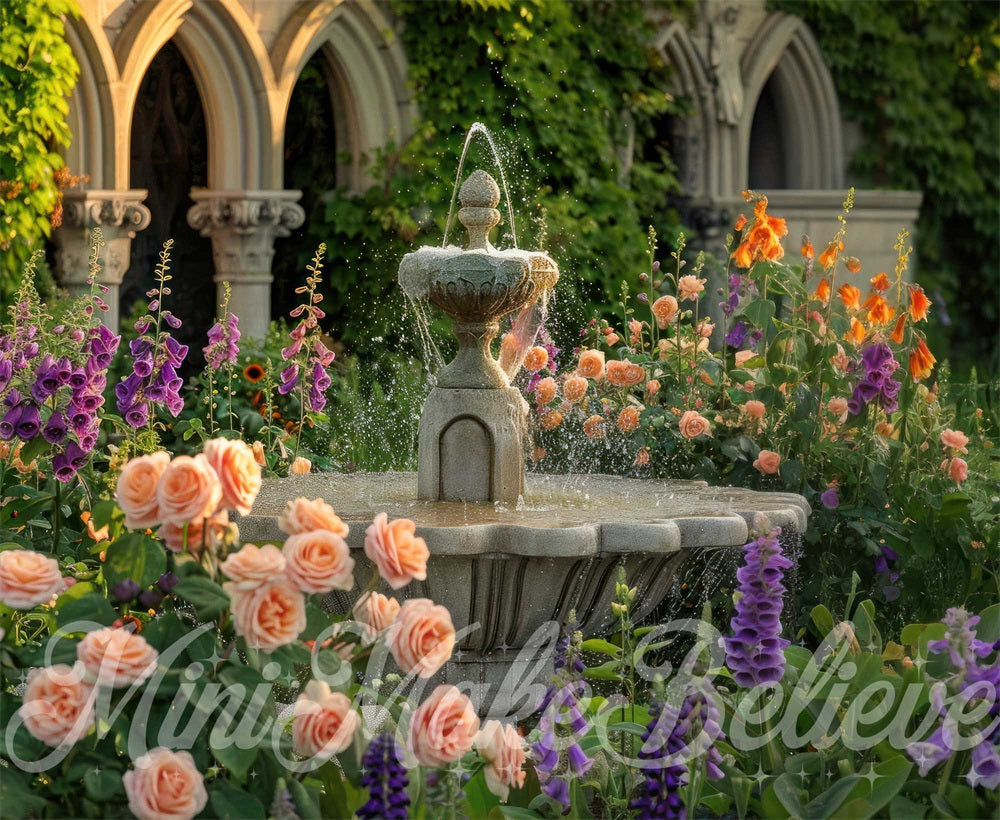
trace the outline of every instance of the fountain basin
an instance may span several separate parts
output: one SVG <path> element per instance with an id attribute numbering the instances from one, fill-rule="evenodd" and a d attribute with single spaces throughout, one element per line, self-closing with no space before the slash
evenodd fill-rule
<path id="1" fill-rule="evenodd" d="M 430 552 L 427 581 L 416 581 L 395 593 L 397 598 L 426 597 L 449 608 L 456 628 L 476 626 L 459 640 L 454 658 L 444 669 L 443 678 L 468 688 L 481 713 L 500 717 L 531 709 L 525 694 L 526 676 L 536 685 L 546 674 L 531 664 L 543 652 L 533 639 L 546 624 L 562 624 L 573 609 L 585 635 L 598 635 L 612 623 L 609 606 L 619 565 L 624 566 L 630 585 L 638 588 L 632 619 L 647 617 L 663 600 L 686 566 L 704 566 L 705 552 L 737 548 L 749 541 L 750 532 L 779 526 L 789 534 L 806 530 L 809 504 L 799 495 L 710 486 L 706 482 L 629 479 L 600 475 L 526 475 L 524 499 L 515 506 L 417 501 L 417 473 L 309 474 L 265 481 L 251 513 L 238 521 L 244 542 L 283 541 L 276 519 L 289 500 L 301 496 L 325 499 L 350 526 L 349 544 L 357 564 L 355 576 L 363 585 L 373 569 L 363 551 L 365 530 L 378 512 L 413 519 Z M 334 593 L 329 600 L 331 611 L 347 611 L 361 592 L 357 587 L 349 593 Z"/>

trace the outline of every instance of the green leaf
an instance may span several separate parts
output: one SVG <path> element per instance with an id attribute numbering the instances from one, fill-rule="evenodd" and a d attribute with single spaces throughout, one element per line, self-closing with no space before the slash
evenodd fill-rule
<path id="1" fill-rule="evenodd" d="M 74 600 L 70 600 L 58 608 L 57 626 L 62 627 L 75 621 L 88 621 L 95 622 L 104 626 L 109 626 L 117 619 L 117 614 L 108 601 L 103 595 L 91 593 Z"/>
<path id="2" fill-rule="evenodd" d="M 596 652 L 614 658 L 618 658 L 621 654 L 621 648 L 603 639 L 588 639 L 582 643 L 581 648 L 585 651 Z"/>
<path id="3" fill-rule="evenodd" d="M 104 566 L 104 573 L 108 588 L 112 589 L 126 579 L 134 579 L 143 589 L 152 586 L 166 570 L 166 557 L 163 545 L 150 537 L 136 533 L 130 533 L 117 540 L 107 548 Z"/>
<path id="4" fill-rule="evenodd" d="M 90 799 L 99 802 L 107 801 L 116 796 L 124 793 L 122 781 L 122 772 L 112 768 L 108 769 L 97 766 L 87 770 L 83 777 L 84 790 Z"/>
<path id="5" fill-rule="evenodd" d="M 765 329 L 775 314 L 775 308 L 774 303 L 769 300 L 761 299 L 754 299 L 748 303 L 741 314 L 758 329 Z"/>
<path id="6" fill-rule="evenodd" d="M 263 820 L 266 816 L 265 807 L 253 796 L 224 780 L 217 780 L 209 789 L 210 804 L 217 817 L 221 820 Z"/>
<path id="7" fill-rule="evenodd" d="M 286 784 L 298 811 L 299 816 L 304 820 L 322 820 L 322 815 L 320 810 L 318 789 L 310 789 L 304 783 L 292 777 Z"/>
<path id="8" fill-rule="evenodd" d="M 842 808 L 842 814 L 858 820 L 866 820 L 874 816 L 880 816 L 881 810 L 888 804 L 894 800 L 907 781 L 914 766 L 904 755 L 898 755 L 874 766 L 874 772 L 879 776 L 869 788 L 868 779 L 862 778 L 849 795 Z"/>
<path id="9" fill-rule="evenodd" d="M 994 642 L 1000 638 L 1000 604 L 995 604 L 983 609 L 980 613 L 980 621 L 976 628 L 977 637 L 981 640 L 988 642 Z"/>
<path id="10" fill-rule="evenodd" d="M 183 579 L 173 588 L 172 592 L 187 601 L 195 608 L 198 618 L 203 621 L 215 620 L 230 604 L 229 597 L 222 587 L 204 576 L 193 575 Z"/>
<path id="11" fill-rule="evenodd" d="M 259 748 L 256 744 L 251 743 L 247 732 L 239 732 L 225 733 L 213 729 L 209 736 L 209 744 L 217 761 L 231 772 L 239 783 L 245 783 L 247 773 L 257 757 Z"/>
<path id="12" fill-rule="evenodd" d="M 852 790 L 861 778 L 856 773 L 837 780 L 826 790 L 807 804 L 804 808 L 802 815 L 805 820 L 825 820 L 829 818 L 843 816 L 843 812 L 838 811 Z"/>

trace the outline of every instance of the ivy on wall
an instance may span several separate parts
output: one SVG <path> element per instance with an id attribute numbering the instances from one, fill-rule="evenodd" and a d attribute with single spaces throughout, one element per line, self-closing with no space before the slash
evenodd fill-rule
<path id="1" fill-rule="evenodd" d="M 71 0 L 1 0 L 0 5 L 0 183 L 0 293 L 11 293 L 20 275 L 22 265 L 33 250 L 41 245 L 60 215 L 61 189 L 69 180 L 62 158 L 52 149 L 55 143 L 68 144 L 70 135 L 67 123 L 68 98 L 80 70 L 64 35 L 62 15 L 77 14 L 76 3 Z"/>
<path id="2" fill-rule="evenodd" d="M 669 221 L 668 196 L 678 189 L 668 140 L 670 117 L 682 114 L 682 106 L 667 93 L 669 69 L 649 45 L 656 23 L 647 4 L 605 0 L 581 4 L 560 0 L 466 0 L 462 3 L 398 1 L 394 4 L 420 119 L 411 140 L 383 151 L 370 168 L 375 184 L 360 195 L 339 191 L 325 198 L 308 220 L 311 232 L 333 249 L 330 309 L 335 326 L 356 348 L 390 329 L 398 304 L 385 301 L 400 298 L 394 281 L 400 256 L 420 244 L 440 243 L 466 129 L 479 120 L 496 134 L 513 202 L 520 247 L 543 245 L 556 257 L 564 273 L 558 296 L 564 307 L 603 302 L 614 296 L 622 277 L 645 268 L 646 226 Z M 464 174 L 479 166 L 497 175 L 491 155 L 477 142 L 469 155 Z M 656 7 L 660 15 L 691 7 L 688 2 Z M 449 241 L 460 241 L 459 231 L 453 226 Z M 358 320 L 366 312 L 372 321 Z"/>
<path id="3" fill-rule="evenodd" d="M 864 185 L 924 191 L 924 198 L 917 227 L 916 242 L 921 279 L 938 305 L 938 318 L 935 349 L 944 351 L 960 374 L 974 365 L 997 372 L 998 302 L 1000 298 L 1000 134 L 1000 33 L 995 2 L 935 2 L 931 0 L 771 0 L 772 7 L 804 17 L 817 39 L 836 85 L 844 119 L 858 122 L 865 140 L 852 157 L 852 170 Z"/>

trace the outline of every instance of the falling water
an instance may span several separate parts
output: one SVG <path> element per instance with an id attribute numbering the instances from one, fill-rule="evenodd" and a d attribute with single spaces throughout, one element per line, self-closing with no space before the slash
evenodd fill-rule
<path id="1" fill-rule="evenodd" d="M 406 294 L 406 298 L 415 321 L 423 354 L 423 362 L 428 373 L 433 381 L 438 373 L 443 369 L 444 365 L 443 357 L 431 333 L 428 315 L 427 300 L 413 298 Z"/>
<path id="2" fill-rule="evenodd" d="M 465 159 L 474 135 L 479 133 L 484 136 L 492 152 L 500 177 L 500 181 L 507 203 L 509 229 L 512 237 L 514 248 L 517 248 L 517 241 L 512 204 L 505 178 L 504 170 L 499 151 L 487 127 L 479 122 L 474 122 L 468 130 L 459 163 L 452 194 L 442 243 L 442 247 L 446 247 L 456 199 L 460 184 Z"/>

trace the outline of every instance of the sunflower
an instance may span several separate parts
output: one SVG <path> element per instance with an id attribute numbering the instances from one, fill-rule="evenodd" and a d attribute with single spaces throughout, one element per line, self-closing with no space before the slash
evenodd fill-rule
<path id="1" fill-rule="evenodd" d="M 258 363 L 251 363 L 243 370 L 243 376 L 251 383 L 258 383 L 265 377 L 265 370 L 263 366 Z"/>

